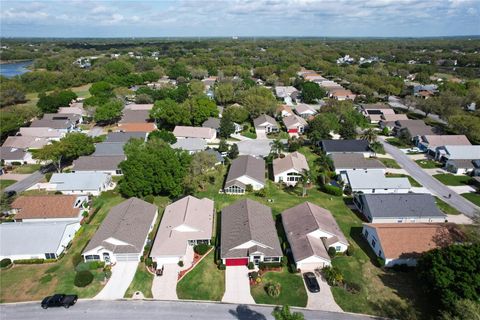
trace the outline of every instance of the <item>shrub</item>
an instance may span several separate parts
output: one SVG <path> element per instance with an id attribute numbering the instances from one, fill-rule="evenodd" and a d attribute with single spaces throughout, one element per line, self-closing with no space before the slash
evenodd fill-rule
<path id="1" fill-rule="evenodd" d="M 249 278 L 255 281 L 256 281 L 259 276 L 258 272 L 254 271 L 253 272 L 249 272 Z"/>
<path id="2" fill-rule="evenodd" d="M 93 281 L 94 277 L 91 271 L 86 270 L 84 271 L 77 272 L 74 281 L 74 285 L 78 287 L 85 287 L 87 286 Z"/>
<path id="3" fill-rule="evenodd" d="M 22 164 L 23 163 L 16 161 L 14 161 L 10 163 L 14 166 L 21 166 Z"/>
<path id="4" fill-rule="evenodd" d="M 283 256 L 281 259 L 281 262 L 282 266 L 287 266 L 288 264 L 288 258 L 287 256 Z"/>
<path id="5" fill-rule="evenodd" d="M 14 260 L 13 263 L 18 264 L 43 264 L 45 261 L 45 259 L 20 259 L 18 260 Z"/>
<path id="6" fill-rule="evenodd" d="M 7 258 L 3 259 L 0 262 L 0 268 L 5 268 L 11 265 L 12 263 L 11 259 Z"/>
<path id="7" fill-rule="evenodd" d="M 349 244 L 349 245 L 346 252 L 347 255 L 350 256 L 354 255 L 355 249 L 355 247 L 351 244 Z"/>
<path id="8" fill-rule="evenodd" d="M 210 246 L 206 244 L 202 243 L 203 244 L 198 244 L 195 246 L 194 247 L 194 252 L 200 255 L 203 255 L 207 253 L 210 248 Z"/>
<path id="9" fill-rule="evenodd" d="M 102 268 L 105 266 L 105 262 L 101 261 L 92 261 L 88 263 L 89 267 L 90 270 L 94 270 Z"/>
<path id="10" fill-rule="evenodd" d="M 331 258 L 335 257 L 337 252 L 336 253 L 336 249 L 333 247 L 329 247 L 328 249 L 328 253 Z"/>
<path id="11" fill-rule="evenodd" d="M 153 265 L 153 261 L 152 258 L 149 257 L 145 259 L 145 264 L 147 267 L 151 267 Z"/>
<path id="12" fill-rule="evenodd" d="M 72 263 L 74 267 L 74 268 L 78 266 L 82 261 L 83 263 L 83 256 L 82 258 L 81 254 L 75 254 L 72 258 Z"/>
<path id="13" fill-rule="evenodd" d="M 181 259 L 178 263 L 179 268 L 180 267 L 183 267 L 184 265 L 184 263 Z"/>
<path id="14" fill-rule="evenodd" d="M 341 188 L 331 185 L 324 185 L 323 187 L 323 191 L 328 194 L 336 196 L 342 196 L 343 192 Z"/>
<path id="15" fill-rule="evenodd" d="M 248 192 L 252 192 L 253 190 L 253 186 L 251 184 L 247 184 L 249 185 L 246 185 L 245 191 Z"/>
<path id="16" fill-rule="evenodd" d="M 385 265 L 385 260 L 383 258 L 379 257 L 377 257 L 377 263 L 378 267 L 384 267 Z"/>
<path id="17" fill-rule="evenodd" d="M 265 289 L 268 295 L 272 297 L 277 297 L 280 295 L 281 291 L 281 286 L 279 283 L 275 282 L 270 282 L 266 284 Z"/>
<path id="18" fill-rule="evenodd" d="M 249 262 L 248 265 L 248 269 L 252 270 L 253 268 L 254 270 L 254 263 L 253 262 Z"/>
<path id="19" fill-rule="evenodd" d="M 406 264 L 396 264 L 391 267 L 392 270 L 399 272 L 408 272 L 412 270 L 413 268 L 414 267 L 410 267 Z"/>
<path id="20" fill-rule="evenodd" d="M 335 267 L 333 267 L 327 266 L 322 269 L 322 272 L 325 278 L 325 279 L 330 286 L 337 286 L 343 283 L 343 276 L 340 270 Z"/>
<path id="21" fill-rule="evenodd" d="M 153 195 L 148 195 L 144 197 L 144 201 L 149 202 L 147 203 L 153 204 L 155 199 Z"/>
<path id="22" fill-rule="evenodd" d="M 45 174 L 45 177 L 48 183 L 50 181 L 51 177 L 53 174 L 52 172 L 49 172 Z"/>
<path id="23" fill-rule="evenodd" d="M 225 270 L 226 268 L 226 266 L 222 263 L 218 265 L 218 269 L 221 270 Z"/>
<path id="24" fill-rule="evenodd" d="M 255 195 L 260 197 L 264 197 L 262 198 L 266 197 L 266 192 L 265 188 L 263 188 L 261 189 L 257 191 L 256 191 Z"/>

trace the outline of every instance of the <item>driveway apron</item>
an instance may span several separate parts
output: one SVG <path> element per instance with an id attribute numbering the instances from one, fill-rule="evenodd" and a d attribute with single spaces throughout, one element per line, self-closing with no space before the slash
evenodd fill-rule
<path id="1" fill-rule="evenodd" d="M 249 269 L 245 266 L 230 266 L 226 268 L 225 281 L 226 281 L 225 292 L 221 302 L 226 302 L 242 304 L 256 304 L 250 292 L 250 287 L 248 275 Z"/>
<path id="2" fill-rule="evenodd" d="M 120 299 L 124 298 L 125 293 L 133 279 L 137 269 L 139 262 L 137 261 L 128 261 L 124 262 L 117 262 L 115 266 L 112 267 L 112 275 L 105 286 L 97 296 L 95 296 L 95 299 L 107 300 L 111 300 Z"/>

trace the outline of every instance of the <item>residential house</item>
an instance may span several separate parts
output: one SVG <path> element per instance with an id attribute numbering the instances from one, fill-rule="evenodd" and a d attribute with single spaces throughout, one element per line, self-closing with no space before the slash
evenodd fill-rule
<path id="1" fill-rule="evenodd" d="M 295 106 L 295 110 L 294 108 L 296 114 L 305 119 L 308 119 L 314 116 L 317 112 L 315 109 L 310 106 L 306 104 L 299 104 Z"/>
<path id="2" fill-rule="evenodd" d="M 103 261 L 107 264 L 115 264 L 119 262 L 132 261 L 139 261 L 142 255 L 147 242 L 149 233 L 153 230 L 158 213 L 156 206 L 140 199 L 133 197 L 115 206 L 111 209 L 94 235 L 82 253 L 83 258 L 86 262 L 91 261 Z"/>
<path id="3" fill-rule="evenodd" d="M 290 116 L 294 114 L 291 107 L 286 105 L 282 105 L 277 108 L 277 117 L 279 116 L 283 118 L 283 117 Z"/>
<path id="4" fill-rule="evenodd" d="M 254 157 L 249 155 L 242 155 L 232 161 L 225 183 L 224 192 L 228 194 L 244 194 L 248 185 L 252 186 L 253 190 L 259 190 L 265 187 L 265 162 L 263 159 Z"/>
<path id="5" fill-rule="evenodd" d="M 122 119 L 119 122 L 120 124 L 125 123 L 145 123 L 150 122 L 150 117 L 149 112 L 151 112 L 147 109 L 131 109 L 126 107 L 123 111 Z M 137 106 L 139 105 L 135 105 L 133 106 Z"/>
<path id="6" fill-rule="evenodd" d="M 435 84 L 430 84 L 428 85 L 417 85 L 413 86 L 413 95 L 417 97 L 427 98 L 431 96 L 432 96 L 438 92 L 438 86 Z"/>
<path id="7" fill-rule="evenodd" d="M 32 128 L 46 128 L 55 129 L 61 132 L 66 133 L 70 132 L 75 130 L 78 124 L 82 123 L 82 117 L 76 114 L 60 114 L 54 113 L 56 114 L 44 114 L 43 118 L 38 120 L 33 121 L 30 126 Z"/>
<path id="8" fill-rule="evenodd" d="M 329 92 L 330 99 L 331 98 L 341 101 L 350 100 L 355 100 L 356 96 L 352 91 L 345 89 L 341 88 L 343 89 L 334 89 Z"/>
<path id="9" fill-rule="evenodd" d="M 205 78 L 201 80 L 203 83 L 205 87 L 205 90 L 208 91 L 213 88 L 218 78 L 219 77 L 214 76 L 210 76 L 210 77 Z"/>
<path id="10" fill-rule="evenodd" d="M 343 174 L 341 178 L 347 185 L 347 186 L 352 193 L 362 193 L 366 194 L 375 193 L 407 193 L 411 191 L 411 185 L 407 177 L 387 177 L 380 171 L 371 171 L 356 170 L 354 171 L 350 170 Z"/>
<path id="11" fill-rule="evenodd" d="M 217 132 L 218 134 L 220 127 L 220 118 L 209 117 L 206 121 L 203 122 L 202 127 L 215 129 Z"/>
<path id="12" fill-rule="evenodd" d="M 290 115 L 292 116 L 287 116 L 283 118 L 283 122 L 286 127 L 289 136 L 298 136 L 302 134 L 306 131 L 308 125 L 306 121 L 302 118 L 296 115 Z"/>
<path id="13" fill-rule="evenodd" d="M 124 142 L 103 142 L 99 143 L 95 143 L 95 152 L 91 155 L 95 157 L 102 156 L 124 156 L 124 147 L 126 143 Z"/>
<path id="14" fill-rule="evenodd" d="M 387 115 L 395 115 L 395 112 L 389 105 L 380 103 L 375 103 L 377 104 L 361 104 L 360 109 L 361 113 L 372 123 L 377 123 L 383 120 L 382 116 Z"/>
<path id="15" fill-rule="evenodd" d="M 205 139 L 199 138 L 187 138 L 183 139 L 178 139 L 173 145 L 172 143 L 172 148 L 186 151 L 190 154 L 194 154 L 194 153 L 206 150 L 207 146 L 207 143 Z"/>
<path id="16" fill-rule="evenodd" d="M 435 202 L 435 198 L 429 194 L 408 193 L 404 194 L 356 194 L 353 201 L 355 205 L 369 223 L 442 223 L 446 221 L 446 215 L 438 209 Z"/>
<path id="17" fill-rule="evenodd" d="M 426 151 L 428 155 L 434 157 L 437 151 L 437 148 L 440 148 L 446 145 L 464 145 L 468 146 L 472 144 L 465 135 L 423 135 L 417 140 L 417 145 L 421 150 Z"/>
<path id="18" fill-rule="evenodd" d="M 216 150 L 212 149 L 206 149 L 205 152 L 214 156 L 215 158 L 215 166 L 218 165 L 224 164 L 225 159 L 224 158 L 221 153 Z"/>
<path id="19" fill-rule="evenodd" d="M 69 107 L 60 107 L 57 112 L 59 114 L 74 114 L 82 117 L 87 115 L 87 113 L 83 106 L 83 102 L 72 102 Z"/>
<path id="20" fill-rule="evenodd" d="M 51 177 L 47 190 L 54 191 L 59 191 L 64 194 L 80 195 L 81 194 L 97 196 L 102 192 L 111 189 L 113 186 L 112 180 L 110 175 L 104 173 L 86 172 L 76 172 L 74 173 L 54 173 Z"/>
<path id="21" fill-rule="evenodd" d="M 128 142 L 131 138 L 137 139 L 141 139 L 146 142 L 148 134 L 145 132 L 109 132 L 106 137 L 106 138 L 105 142 L 110 143 L 124 143 Z"/>
<path id="22" fill-rule="evenodd" d="M 478 172 L 479 167 L 477 160 L 480 160 L 480 145 L 445 145 L 437 148 L 435 158 L 441 162 L 445 165 L 445 169 L 453 173 L 460 174 L 465 174 L 474 172 Z"/>
<path id="23" fill-rule="evenodd" d="M 453 160 L 448 160 L 446 163 L 444 168 L 448 171 L 455 174 L 466 174 L 474 176 L 476 176 L 480 175 L 480 159 L 455 159 Z"/>
<path id="24" fill-rule="evenodd" d="M 193 246 L 200 244 L 210 244 L 213 232 L 213 222 L 215 211 L 213 201 L 207 198 L 199 199 L 192 196 L 187 196 L 171 204 L 166 207 L 151 250 L 150 256 L 157 264 L 157 268 L 161 269 L 164 264 L 176 264 L 181 261 L 185 263 L 189 263 L 188 259 L 189 251 L 193 254 Z"/>
<path id="25" fill-rule="evenodd" d="M 278 98 L 283 99 L 284 102 L 288 105 L 293 105 L 293 101 L 297 101 L 299 91 L 294 87 L 292 86 L 276 86 L 275 89 L 275 93 L 277 97 Z"/>
<path id="26" fill-rule="evenodd" d="M 380 161 L 376 159 L 369 158 L 365 158 L 363 154 L 357 153 L 333 153 L 328 156 L 332 159 L 334 166 L 336 175 L 344 174 L 348 171 L 355 170 L 369 171 L 374 170 L 385 174 L 385 165 Z"/>
<path id="27" fill-rule="evenodd" d="M 200 127 L 184 126 L 175 126 L 173 133 L 177 139 L 195 138 L 199 138 L 203 139 L 208 143 L 213 142 L 216 138 L 216 130 L 211 128 Z"/>
<path id="28" fill-rule="evenodd" d="M 28 136 L 9 136 L 5 141 L 2 146 L 5 147 L 9 147 L 19 149 L 40 149 L 42 148 L 49 143 L 49 140 L 45 138 L 40 137 Z"/>
<path id="29" fill-rule="evenodd" d="M 289 154 L 283 158 L 278 158 L 273 160 L 273 165 L 274 181 L 277 182 L 284 183 L 288 185 L 295 185 L 301 180 L 303 175 L 305 171 L 309 171 L 309 167 L 306 159 L 304 155 L 298 152 L 294 152 Z"/>
<path id="30" fill-rule="evenodd" d="M 0 260 L 7 258 L 13 261 L 24 259 L 57 259 L 64 251 L 68 246 L 81 226 L 79 222 L 52 222 L 22 223 L 18 223 L 4 223 L 0 224 Z"/>
<path id="31" fill-rule="evenodd" d="M 393 128 L 395 125 L 395 121 L 402 120 L 408 120 L 408 118 L 406 114 L 382 114 L 381 117 L 381 121 L 380 119 L 379 124 L 384 123 L 391 123 L 391 126 L 389 127 Z"/>
<path id="32" fill-rule="evenodd" d="M 393 130 L 396 136 L 400 136 L 405 133 L 410 137 L 415 144 L 421 136 L 428 135 L 434 135 L 435 133 L 432 127 L 426 125 L 423 120 L 399 120 L 395 122 L 395 126 Z"/>
<path id="33" fill-rule="evenodd" d="M 371 157 L 373 154 L 371 149 L 367 140 L 357 140 L 351 139 L 349 140 L 323 140 L 320 142 L 320 146 L 324 152 L 328 155 L 336 153 L 357 153 L 361 154 L 365 157 Z"/>
<path id="34" fill-rule="evenodd" d="M 157 130 L 156 124 L 152 122 L 145 122 L 143 123 L 119 123 L 117 128 L 119 131 L 126 132 L 140 132 L 149 133 L 154 131 Z"/>
<path id="35" fill-rule="evenodd" d="M 364 224 L 362 233 L 368 243 L 376 255 L 385 260 L 385 266 L 390 267 L 401 264 L 405 264 L 411 266 L 416 266 L 418 258 L 425 252 L 453 243 L 453 235 L 445 224 L 404 223 L 398 224 L 386 223 L 388 224 Z"/>
<path id="36" fill-rule="evenodd" d="M 318 206 L 309 202 L 305 202 L 292 208 L 286 210 L 281 214 L 282 222 L 291 250 L 297 268 L 303 272 L 316 270 L 331 265 L 331 259 L 328 253 L 329 248 L 334 248 L 336 252 L 345 252 L 348 248 L 349 243 L 329 210 Z"/>
<path id="37" fill-rule="evenodd" d="M 38 138 L 44 138 L 50 140 L 55 140 L 57 141 L 61 139 L 61 138 L 65 136 L 65 132 L 62 131 L 57 129 L 47 128 L 21 127 L 19 131 L 20 136 L 28 136 Z"/>
<path id="38" fill-rule="evenodd" d="M 14 220 L 17 222 L 22 222 L 26 223 L 31 222 L 79 222 L 82 220 L 84 212 L 89 212 L 88 200 L 88 196 L 64 195 L 41 195 L 37 196 L 21 196 L 17 198 L 12 202 L 9 214 L 14 215 Z"/>
<path id="39" fill-rule="evenodd" d="M 9 147 L 2 147 L 4 146 L 0 147 L 0 158 L 4 163 L 5 164 L 9 165 L 20 164 L 34 164 L 38 162 L 33 158 L 31 153 L 26 150 L 28 149 L 21 149 Z"/>
<path id="40" fill-rule="evenodd" d="M 267 114 L 263 114 L 257 118 L 253 120 L 255 129 L 258 132 L 262 132 L 262 131 L 268 134 L 268 133 L 277 132 L 279 131 L 279 127 L 275 119 Z"/>
<path id="41" fill-rule="evenodd" d="M 242 199 L 222 209 L 221 218 L 221 235 L 220 256 L 222 263 L 228 267 L 233 266 L 245 266 L 251 262 L 257 265 L 262 262 L 265 263 L 280 262 L 283 255 L 271 211 L 269 207 L 249 199 Z"/>
<path id="42" fill-rule="evenodd" d="M 122 171 L 119 166 L 121 162 L 127 158 L 123 155 L 106 155 L 104 156 L 82 156 L 75 160 L 74 159 L 73 165 L 72 172 L 76 173 L 83 172 L 87 172 L 104 173 L 113 176 L 123 175 Z"/>

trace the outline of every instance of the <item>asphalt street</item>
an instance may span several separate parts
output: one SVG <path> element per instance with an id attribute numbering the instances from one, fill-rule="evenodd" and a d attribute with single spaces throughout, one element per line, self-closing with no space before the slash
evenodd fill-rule
<path id="1" fill-rule="evenodd" d="M 43 179 L 44 175 L 40 171 L 36 171 L 26 178 L 11 185 L 4 190 L 5 192 L 14 191 L 18 194 L 19 193 L 24 191 L 35 184 L 39 182 Z"/>
<path id="2" fill-rule="evenodd" d="M 383 143 L 385 151 L 391 155 L 403 169 L 404 169 L 417 181 L 441 199 L 471 218 L 480 215 L 480 208 L 456 193 L 452 190 L 427 173 L 403 152 L 394 146 L 391 145 L 380 139 L 378 140 Z"/>
<path id="3" fill-rule="evenodd" d="M 178 301 L 132 300 L 115 301 L 81 300 L 68 309 L 62 307 L 43 310 L 39 302 L 33 303 L 6 304 L 0 305 L 0 319 L 4 320 L 31 319 L 40 320 L 44 319 L 53 320 L 64 320 L 93 319 L 97 320 L 110 319 L 121 320 L 142 319 L 189 320 L 195 319 L 202 320 L 268 320 L 274 319 L 271 314 L 273 307 L 200 302 Z M 375 319 L 375 317 L 345 313 L 340 313 L 320 311 L 299 310 L 305 315 L 305 319 L 339 320 L 362 319 Z"/>

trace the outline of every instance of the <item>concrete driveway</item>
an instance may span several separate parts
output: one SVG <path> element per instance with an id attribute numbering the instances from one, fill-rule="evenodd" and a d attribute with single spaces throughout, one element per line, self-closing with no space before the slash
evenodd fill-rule
<path id="1" fill-rule="evenodd" d="M 124 295 L 133 279 L 137 269 L 139 262 L 137 261 L 127 261 L 125 262 L 117 262 L 116 265 L 112 267 L 112 275 L 108 282 L 102 290 L 94 299 L 109 300 L 122 299 Z"/>
<path id="2" fill-rule="evenodd" d="M 248 275 L 249 269 L 245 266 L 230 266 L 226 268 L 225 279 L 226 284 L 225 287 L 225 292 L 221 302 L 237 303 L 240 304 L 256 304 L 252 296 L 250 291 L 250 287 Z"/>
<path id="3" fill-rule="evenodd" d="M 323 278 L 316 275 L 316 277 L 320 287 L 320 292 L 316 293 L 309 292 L 304 280 L 305 289 L 307 293 L 308 297 L 307 307 L 308 309 L 317 310 L 337 312 L 343 312 L 343 310 L 338 306 L 333 297 L 330 287 L 327 283 Z M 303 274 L 302 278 L 303 280 Z"/>
<path id="4" fill-rule="evenodd" d="M 101 127 L 96 126 L 94 127 L 88 131 L 87 135 L 91 137 L 95 137 L 99 136 L 103 134 L 103 128 Z"/>
<path id="5" fill-rule="evenodd" d="M 152 285 L 152 294 L 154 299 L 165 300 L 178 300 L 176 289 L 178 277 L 178 275 L 180 268 L 177 264 L 165 264 L 163 274 L 162 276 L 155 276 Z"/>
<path id="6" fill-rule="evenodd" d="M 267 139 L 256 139 L 254 140 L 247 140 L 238 142 L 237 145 L 239 150 L 239 154 L 242 155 L 246 155 L 259 156 L 264 157 L 270 154 L 272 141 Z"/>
<path id="7" fill-rule="evenodd" d="M 268 139 L 267 136 L 266 131 L 264 130 L 256 130 L 257 139 Z"/>

